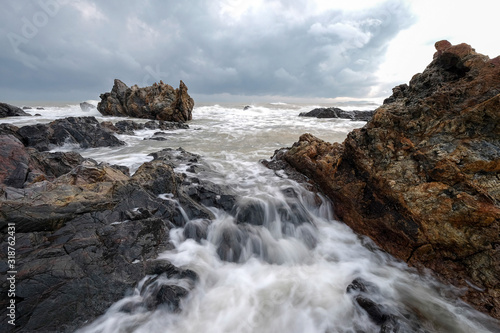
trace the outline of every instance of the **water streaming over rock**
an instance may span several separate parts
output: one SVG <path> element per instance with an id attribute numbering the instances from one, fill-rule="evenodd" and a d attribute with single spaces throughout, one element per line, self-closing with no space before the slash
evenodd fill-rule
<path id="1" fill-rule="evenodd" d="M 364 124 L 345 120 L 297 118 L 298 113 L 314 108 L 283 104 L 255 106 L 243 112 L 243 106 L 228 106 L 208 105 L 195 108 L 189 130 L 177 130 L 166 133 L 166 141 L 148 141 L 155 131 L 141 130 L 132 135 L 118 135 L 129 144 L 125 147 L 78 150 L 82 155 L 115 164 L 123 164 L 135 171 L 143 162 L 153 159 L 148 154 L 166 147 L 180 147 L 201 155 L 210 168 L 196 174 L 190 174 L 190 167 L 181 163 L 175 168 L 189 176 L 203 178 L 229 189 L 236 200 L 231 209 L 210 208 L 216 219 L 191 219 L 177 202 L 185 226 L 171 230 L 170 235 L 173 249 L 162 253 L 148 275 L 138 282 L 136 288 L 110 308 L 103 316 L 81 329 L 79 333 L 144 332 L 455 332 L 495 332 L 498 328 L 494 320 L 474 310 L 458 300 L 459 290 L 439 284 L 429 276 L 420 274 L 378 249 L 369 239 L 356 235 L 345 225 L 335 219 L 331 203 L 319 193 L 313 193 L 291 180 L 278 176 L 258 163 L 258 159 L 270 157 L 275 149 L 290 145 L 305 131 L 330 141 L 341 141 L 349 131 Z M 48 109 L 37 121 L 41 122 L 79 113 L 74 107 Z M 161 200 L 174 200 L 168 192 L 158 195 Z M 18 124 L 33 123 L 34 119 L 18 118 Z M 94 114 L 100 120 L 118 120 Z"/>

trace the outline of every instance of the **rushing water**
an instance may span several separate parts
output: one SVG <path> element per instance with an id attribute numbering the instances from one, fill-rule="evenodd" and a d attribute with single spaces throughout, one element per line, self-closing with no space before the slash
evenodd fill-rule
<path id="1" fill-rule="evenodd" d="M 345 120 L 304 118 L 297 117 L 300 112 L 311 110 L 315 106 L 301 106 L 278 103 L 254 106 L 245 112 L 242 105 L 226 106 L 214 105 L 196 106 L 189 129 L 169 132 L 166 141 L 143 140 L 154 135 L 154 130 L 141 130 L 132 135 L 118 135 L 128 144 L 123 148 L 75 149 L 84 156 L 114 164 L 127 165 L 133 173 L 143 162 L 153 159 L 147 154 L 169 147 L 180 147 L 202 156 L 215 172 L 199 175 L 217 183 L 229 186 L 242 203 L 248 202 L 258 205 L 262 212 L 258 225 L 236 225 L 234 217 L 221 210 L 211 208 L 216 218 L 209 226 L 207 239 L 200 242 L 185 238 L 182 228 L 171 230 L 170 238 L 176 248 L 159 255 L 178 267 L 195 271 L 199 277 L 195 283 L 187 279 L 173 279 L 162 283 L 177 285 L 191 290 L 181 303 L 181 311 L 173 312 L 161 307 L 154 310 L 121 311 L 125 303 L 140 302 L 147 290 L 146 278 L 138 283 L 135 291 L 111 307 L 106 314 L 80 331 L 85 332 L 368 332 L 380 332 L 382 327 L 374 322 L 355 300 L 356 293 L 345 292 L 354 279 L 365 281 L 368 291 L 365 295 L 380 309 L 398 321 L 383 325 L 383 332 L 495 332 L 498 328 L 492 319 L 477 312 L 458 300 L 459 291 L 438 283 L 428 276 L 423 276 L 376 248 L 372 242 L 355 234 L 345 225 L 334 218 L 331 203 L 320 195 L 311 193 L 292 181 L 276 175 L 258 162 L 261 158 L 269 158 L 277 148 L 293 145 L 301 134 L 308 132 L 325 140 L 341 142 L 352 129 L 360 127 L 365 123 Z M 77 105 L 31 111 L 42 116 L 11 118 L 7 120 L 18 126 L 70 116 L 95 116 L 100 120 L 118 121 L 122 119 L 100 116 L 97 111 L 82 112 Z M 231 255 L 237 262 L 222 261 L 217 252 L 222 238 L 235 236 L 241 244 L 240 251 Z M 163 199 L 170 200 L 166 193 Z M 204 221 L 190 221 L 194 224 Z"/>

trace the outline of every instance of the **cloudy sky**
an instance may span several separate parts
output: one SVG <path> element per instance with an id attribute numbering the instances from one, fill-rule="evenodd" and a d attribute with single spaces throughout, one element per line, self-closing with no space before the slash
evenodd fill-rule
<path id="1" fill-rule="evenodd" d="M 0 23 L 0 101 L 78 101 L 99 99 L 99 94 L 110 90 L 116 77 L 128 84 L 144 86 L 160 80 L 177 87 L 180 79 L 185 82 L 196 102 L 211 101 L 310 101 L 381 100 L 390 95 L 392 86 L 409 81 L 412 75 L 423 70 L 432 59 L 435 41 L 447 39 L 454 44 L 468 42 L 479 52 L 494 57 L 500 54 L 500 44 L 497 37 L 499 5 L 489 0 L 460 1 L 438 0 L 335 1 L 331 0 L 153 0 L 143 1 L 121 0 L 1 0 Z"/>

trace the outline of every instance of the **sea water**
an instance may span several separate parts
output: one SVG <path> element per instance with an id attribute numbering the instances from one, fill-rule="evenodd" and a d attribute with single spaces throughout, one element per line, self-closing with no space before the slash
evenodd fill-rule
<path id="1" fill-rule="evenodd" d="M 166 308 L 128 312 L 121 311 L 122 305 L 131 301 L 141 301 L 146 280 L 138 281 L 135 291 L 115 304 L 102 316 L 78 332 L 92 332 L 297 332 L 378 332 L 382 330 L 357 303 L 347 288 L 355 279 L 365 281 L 370 287 L 369 299 L 382 309 L 399 320 L 396 326 L 383 328 L 388 332 L 494 332 L 499 330 L 495 321 L 471 308 L 459 300 L 460 290 L 440 284 L 428 275 L 422 275 L 379 249 L 367 238 L 357 235 L 343 223 L 335 219 L 331 202 L 320 194 L 312 193 L 293 181 L 262 166 L 258 160 L 270 157 L 277 148 L 289 147 L 304 133 L 310 133 L 328 142 L 342 142 L 351 130 L 361 127 L 366 123 L 339 119 L 322 119 L 299 117 L 299 113 L 309 111 L 320 105 L 295 105 L 283 103 L 253 105 L 246 111 L 243 105 L 200 105 L 195 107 L 189 129 L 168 131 L 164 141 L 148 140 L 157 130 L 139 130 L 133 135 L 116 135 L 128 144 L 122 147 L 83 149 L 72 147 L 59 147 L 55 150 L 75 150 L 84 156 L 109 163 L 125 165 L 133 172 L 143 163 L 152 159 L 149 154 L 165 148 L 181 148 L 200 155 L 213 171 L 198 176 L 231 188 L 241 202 L 257 202 L 263 213 L 259 225 L 238 226 L 234 217 L 223 211 L 211 208 L 216 218 L 208 228 L 207 239 L 200 242 L 185 238 L 182 228 L 172 229 L 169 236 L 175 248 L 159 255 L 178 267 L 195 271 L 199 277 L 193 286 L 183 279 L 167 282 L 191 289 L 180 305 L 181 311 L 173 312 Z M 104 117 L 95 110 L 84 112 L 76 104 L 27 111 L 38 117 L 18 117 L 1 120 L 19 126 L 50 121 L 70 116 L 94 116 L 100 121 L 118 121 L 124 118 Z M 221 260 L 216 250 L 227 230 L 245 233 L 237 260 L 230 262 Z M 353 106 L 342 109 L 370 109 L 370 106 Z M 181 164 L 177 171 L 185 172 Z"/>

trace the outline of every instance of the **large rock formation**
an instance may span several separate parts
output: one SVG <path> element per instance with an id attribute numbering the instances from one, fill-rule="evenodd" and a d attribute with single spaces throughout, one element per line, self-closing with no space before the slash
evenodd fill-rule
<path id="1" fill-rule="evenodd" d="M 436 43 L 437 51 L 433 60 L 423 73 L 415 75 L 408 85 L 399 85 L 365 126 L 350 133 L 343 144 L 325 142 L 306 133 L 291 149 L 279 152 L 278 156 L 309 177 L 333 200 L 336 214 L 357 232 L 369 236 L 383 249 L 414 266 L 430 268 L 445 281 L 464 288 L 464 299 L 480 310 L 500 319 L 500 67 L 500 57 L 492 59 L 477 53 L 467 44 L 451 45 L 447 40 Z"/>
<path id="2" fill-rule="evenodd" d="M 22 109 L 12 105 L 4 103 L 0 103 L 0 118 L 15 116 L 31 116 L 31 115 L 23 111 Z"/>
<path id="3" fill-rule="evenodd" d="M 113 87 L 110 93 L 100 94 L 101 101 L 97 107 L 99 112 L 104 115 L 119 116 L 125 116 L 150 119 L 180 122 L 188 121 L 192 119 L 192 110 L 194 106 L 194 102 L 187 92 L 187 86 L 181 81 L 178 89 L 175 89 L 171 86 L 160 81 L 160 84 L 155 83 L 151 86 L 140 88 L 136 85 L 129 88 L 126 84 L 116 78 Z"/>

